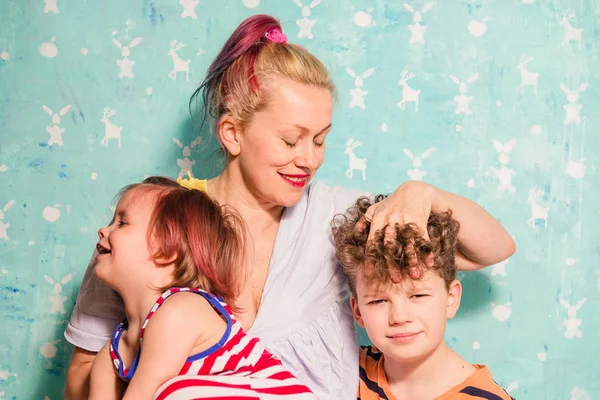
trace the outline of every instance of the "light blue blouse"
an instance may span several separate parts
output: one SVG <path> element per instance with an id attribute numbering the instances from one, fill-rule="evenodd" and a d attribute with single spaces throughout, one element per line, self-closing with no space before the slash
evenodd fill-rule
<path id="1" fill-rule="evenodd" d="M 310 183 L 300 202 L 284 211 L 277 236 L 259 311 L 249 334 L 259 337 L 267 348 L 280 357 L 284 365 L 313 390 L 319 399 L 356 399 L 358 383 L 358 350 L 354 325 L 348 302 L 348 294 L 341 270 L 335 259 L 330 224 L 336 214 L 345 212 L 362 193 L 348 190 L 340 187 L 330 187 L 321 182 Z M 90 351 L 98 351 L 109 339 L 115 327 L 124 317 L 123 304 L 118 294 L 98 281 L 93 272 L 95 265 L 92 257 L 81 286 L 73 313 L 65 332 L 66 339 L 74 345 Z"/>

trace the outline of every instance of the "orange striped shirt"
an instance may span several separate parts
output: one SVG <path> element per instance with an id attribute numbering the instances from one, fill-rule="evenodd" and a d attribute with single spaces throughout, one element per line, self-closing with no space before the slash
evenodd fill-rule
<path id="1" fill-rule="evenodd" d="M 360 378 L 357 399 L 364 400 L 396 400 L 390 390 L 383 366 L 384 356 L 378 349 L 373 346 L 365 346 L 360 348 Z M 495 383 L 489 370 L 486 366 L 480 365 L 472 365 L 478 370 L 467 379 L 434 400 L 440 400 L 514 400 L 511 396 L 506 393 L 500 386 Z"/>

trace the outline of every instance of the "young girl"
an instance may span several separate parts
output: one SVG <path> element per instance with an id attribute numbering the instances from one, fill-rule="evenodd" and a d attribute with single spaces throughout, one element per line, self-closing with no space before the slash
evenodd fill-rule
<path id="1" fill-rule="evenodd" d="M 152 177 L 123 189 L 111 224 L 99 230 L 98 254 L 95 275 L 103 282 L 117 291 L 123 299 L 127 318 L 116 329 L 111 339 L 101 350 L 94 362 L 91 375 L 90 399 L 186 399 L 186 387 L 194 387 L 194 398 L 223 398 L 254 399 L 272 398 L 315 399 L 309 389 L 298 381 L 256 338 L 246 335 L 232 313 L 244 279 L 246 241 L 243 222 L 237 215 L 220 206 L 194 184 L 204 182 L 192 179 L 176 182 L 167 178 Z M 187 375 L 186 379 L 177 380 L 156 391 L 162 384 L 179 375 Z"/>

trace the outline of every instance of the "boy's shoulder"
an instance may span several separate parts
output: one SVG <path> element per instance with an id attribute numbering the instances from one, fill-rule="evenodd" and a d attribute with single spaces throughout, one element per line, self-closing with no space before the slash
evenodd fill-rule
<path id="1" fill-rule="evenodd" d="M 490 400 L 515 400 L 510 395 L 495 382 L 489 369 L 483 365 L 474 364 L 476 371 L 468 378 L 460 384 L 456 386 L 446 393 L 435 400 L 464 400 L 476 398 Z"/>
<path id="2" fill-rule="evenodd" d="M 377 366 L 381 361 L 383 357 L 383 353 L 373 345 L 369 345 L 367 346 L 360 346 L 359 353 L 360 366 L 364 368 L 373 366 Z"/>
<path id="3" fill-rule="evenodd" d="M 361 346 L 359 352 L 359 385 L 357 399 L 364 400 L 375 400 L 393 398 L 389 390 L 386 377 L 383 368 L 383 354 L 374 346 Z"/>

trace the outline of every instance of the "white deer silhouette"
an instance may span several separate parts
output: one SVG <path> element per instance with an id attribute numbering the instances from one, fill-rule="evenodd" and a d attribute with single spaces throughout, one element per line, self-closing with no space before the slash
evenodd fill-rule
<path id="1" fill-rule="evenodd" d="M 562 321 L 566 329 L 565 334 L 565 338 L 571 339 L 575 337 L 582 337 L 582 333 L 580 329 L 579 329 L 582 323 L 581 319 L 576 318 L 577 312 L 586 302 L 588 298 L 582 298 L 575 306 L 571 306 L 570 303 L 563 299 L 558 300 L 562 306 L 567 309 L 568 318 Z"/>
<path id="2" fill-rule="evenodd" d="M 11 225 L 3 222 L 5 216 L 4 213 L 5 212 L 14 205 L 15 201 L 16 200 L 10 200 L 10 201 L 6 203 L 6 204 L 0 212 L 0 239 L 7 240 L 9 240 L 8 233 L 8 229 Z"/>
<path id="3" fill-rule="evenodd" d="M 563 105 L 565 112 L 565 118 L 563 121 L 563 125 L 574 124 L 579 125 L 581 122 L 581 116 L 582 104 L 579 103 L 580 93 L 585 91 L 588 86 L 588 82 L 580 84 L 577 88 L 572 90 L 565 84 L 561 82 L 560 86 L 562 91 L 567 95 L 568 104 Z"/>
<path id="4" fill-rule="evenodd" d="M 366 181 L 366 159 L 357 158 L 352 149 L 354 149 L 362 144 L 358 141 L 354 141 L 354 138 L 349 138 L 346 143 L 346 149 L 343 153 L 349 156 L 349 166 L 345 174 L 348 178 L 352 179 L 354 170 L 362 171 L 362 179 Z"/>
<path id="5" fill-rule="evenodd" d="M 426 176 L 427 172 L 422 170 L 421 171 L 422 161 L 427 158 L 434 152 L 434 148 L 429 148 L 423 152 L 420 157 L 415 157 L 409 149 L 404 149 L 404 154 L 412 160 L 413 168 L 415 169 L 407 169 L 407 175 L 413 180 L 422 181 L 425 176 Z"/>
<path id="6" fill-rule="evenodd" d="M 473 100 L 473 96 L 467 96 L 468 86 L 479 78 L 479 73 L 475 73 L 469 77 L 466 82 L 461 82 L 457 77 L 453 75 L 449 75 L 451 80 L 458 85 L 459 94 L 453 97 L 457 105 L 455 112 L 456 115 L 463 113 L 467 115 L 471 115 L 472 113 L 470 108 L 470 104 Z"/>
<path id="7" fill-rule="evenodd" d="M 72 280 L 72 274 L 68 274 L 58 283 L 56 282 L 48 276 L 46 274 L 44 277 L 46 281 L 53 285 L 53 295 L 49 297 L 51 308 L 50 313 L 54 314 L 56 313 L 65 314 L 64 303 L 67 299 L 67 297 L 62 295 L 62 286 Z"/>
<path id="8" fill-rule="evenodd" d="M 397 104 L 403 111 L 406 107 L 406 103 L 411 102 L 415 102 L 415 111 L 418 112 L 419 95 L 422 90 L 415 90 L 410 87 L 407 82 L 416 76 L 414 73 L 408 73 L 408 69 L 404 69 L 401 73 L 401 78 L 398 85 L 403 87 L 402 94 L 402 100 Z"/>
<path id="9" fill-rule="evenodd" d="M 120 67 L 119 78 L 127 77 L 132 78 L 134 77 L 133 70 L 133 66 L 135 65 L 135 61 L 130 60 L 131 51 L 130 49 L 136 46 L 144 40 L 140 37 L 136 37 L 127 45 L 123 46 L 121 42 L 115 38 L 112 39 L 113 43 L 119 48 L 121 49 L 121 53 L 122 59 L 115 62 Z"/>
<path id="10" fill-rule="evenodd" d="M 534 187 L 531 187 L 528 193 L 528 198 L 527 202 L 531 207 L 531 216 L 527 222 L 529 226 L 533 228 L 537 220 L 544 220 L 544 227 L 547 227 L 548 213 L 549 207 L 544 207 L 540 206 L 537 202 L 537 198 L 541 196 L 544 192 Z"/>
<path id="11" fill-rule="evenodd" d="M 100 121 L 105 124 L 105 134 L 101 142 L 105 147 L 108 147 L 108 139 L 118 139 L 118 148 L 121 148 L 121 132 L 123 128 L 122 126 L 117 126 L 111 123 L 109 119 L 112 116 L 116 114 L 116 110 L 110 110 L 110 107 L 105 107 L 103 111 L 103 116 Z"/>
<path id="12" fill-rule="evenodd" d="M 189 158 L 191 155 L 191 148 L 195 147 L 200 143 L 202 138 L 199 135 L 195 140 L 191 142 L 190 146 L 184 146 L 182 142 L 175 138 L 173 138 L 174 143 L 182 150 L 183 159 L 177 159 L 177 164 L 180 168 L 178 176 L 182 177 L 187 175 L 189 171 L 192 172 L 192 168 L 196 162 L 195 160 L 190 160 Z"/>
<path id="13" fill-rule="evenodd" d="M 351 68 L 346 68 L 346 72 L 352 77 L 354 78 L 354 82 L 355 88 L 350 90 L 349 91 L 352 97 L 350 108 L 359 107 L 365 110 L 364 98 L 368 93 L 368 91 L 362 90 L 362 87 L 364 82 L 363 80 L 372 75 L 376 68 L 371 68 L 364 72 L 361 76 L 357 76 Z"/>
<path id="14" fill-rule="evenodd" d="M 173 40 L 170 44 L 170 49 L 168 55 L 172 57 L 173 63 L 173 69 L 168 75 L 171 79 L 175 80 L 178 72 L 185 72 L 186 76 L 186 81 L 190 80 L 189 79 L 189 69 L 190 59 L 186 60 L 182 60 L 177 53 L 177 51 L 185 46 L 182 42 L 177 43 L 177 40 Z"/>
<path id="15" fill-rule="evenodd" d="M 527 70 L 526 65 L 534 59 L 533 57 L 527 57 L 522 56 L 519 61 L 517 68 L 520 72 L 521 76 L 521 82 L 519 88 L 521 92 L 523 91 L 525 86 L 533 86 L 535 95 L 537 93 L 537 87 L 538 83 L 539 73 L 532 73 Z"/>
<path id="16" fill-rule="evenodd" d="M 70 104 L 60 110 L 59 114 L 54 113 L 50 108 L 44 105 L 42 107 L 45 112 L 52 117 L 52 122 L 53 126 L 48 126 L 46 131 L 50 134 L 50 138 L 48 141 L 48 145 L 56 144 L 59 146 L 63 146 L 62 134 L 65 132 L 65 129 L 59 126 L 61 121 L 60 117 L 65 115 L 69 111 L 72 109 Z"/>
<path id="17" fill-rule="evenodd" d="M 405 2 L 404 6 L 413 16 L 413 25 L 409 24 L 407 27 L 411 33 L 411 37 L 409 40 L 409 44 L 420 43 L 425 43 L 424 36 L 427 26 L 421 24 L 423 19 L 422 15 L 432 9 L 434 5 L 434 2 L 429 2 L 419 11 L 415 11 L 413 7 Z"/>
<path id="18" fill-rule="evenodd" d="M 565 32 L 564 39 L 560 46 L 566 48 L 572 40 L 578 42 L 579 49 L 581 49 L 582 41 L 582 36 L 583 28 L 576 29 L 571 25 L 571 21 L 574 17 L 574 13 L 566 10 L 563 14 L 562 20 L 560 21 L 560 25 L 564 26 Z"/>

